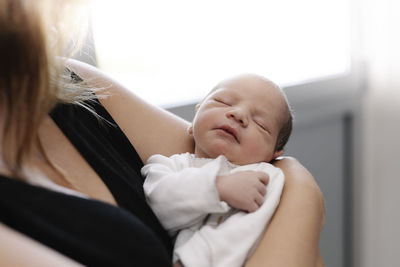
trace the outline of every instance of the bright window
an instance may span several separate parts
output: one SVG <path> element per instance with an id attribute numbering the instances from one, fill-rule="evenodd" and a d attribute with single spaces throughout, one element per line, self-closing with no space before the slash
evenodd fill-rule
<path id="1" fill-rule="evenodd" d="M 350 56 L 350 29 L 348 0 L 282 0 L 276 1 L 254 0 L 140 0 L 92 0 L 92 21 L 97 60 L 100 68 L 150 102 L 163 106 L 196 101 L 201 98 L 219 81 L 235 74 L 251 72 L 263 75 L 282 85 L 295 83 L 343 73 L 349 70 Z"/>

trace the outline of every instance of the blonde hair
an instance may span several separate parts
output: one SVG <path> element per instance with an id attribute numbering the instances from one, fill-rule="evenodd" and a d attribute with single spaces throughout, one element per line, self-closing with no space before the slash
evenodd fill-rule
<path id="1" fill-rule="evenodd" d="M 0 110 L 4 119 L 2 131 L 2 155 L 3 161 L 13 176 L 21 178 L 21 171 L 25 161 L 39 139 L 38 134 L 39 125 L 56 104 L 61 102 L 78 103 L 94 97 L 87 86 L 77 84 L 71 85 L 71 78 L 67 77 L 64 68 L 65 60 L 79 46 L 79 41 L 72 42 L 68 40 L 79 40 L 84 34 L 79 35 L 74 29 L 82 30 L 86 20 L 83 15 L 84 9 L 83 1 L 75 0 L 0 0 Z M 73 27 L 73 23 L 79 25 L 79 27 Z"/>

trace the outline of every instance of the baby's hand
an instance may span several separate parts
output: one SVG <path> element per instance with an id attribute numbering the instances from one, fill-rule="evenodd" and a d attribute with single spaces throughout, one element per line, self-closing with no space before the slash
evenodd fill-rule
<path id="1" fill-rule="evenodd" d="M 254 212 L 262 205 L 264 201 L 264 197 L 266 193 L 266 186 L 269 181 L 269 175 L 263 172 L 249 171 L 244 171 L 222 176 L 217 176 L 216 185 L 221 201 L 224 201 L 233 207 L 242 210 L 249 212 Z"/>

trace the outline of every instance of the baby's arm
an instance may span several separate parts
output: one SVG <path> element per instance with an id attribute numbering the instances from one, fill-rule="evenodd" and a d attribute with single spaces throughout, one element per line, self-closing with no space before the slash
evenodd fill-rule
<path id="1" fill-rule="evenodd" d="M 269 176 L 266 172 L 252 171 L 241 171 L 222 176 L 217 176 L 216 185 L 219 195 L 221 201 L 224 201 L 233 207 L 242 210 L 249 212 L 254 212 L 263 204 L 266 191 L 266 187 L 269 181 Z"/>
<path id="2" fill-rule="evenodd" d="M 175 248 L 175 253 L 185 266 L 242 266 L 247 257 L 252 253 L 256 246 L 275 210 L 279 202 L 284 182 L 284 177 L 282 172 L 268 164 L 262 164 L 258 170 L 268 171 L 270 178 L 268 185 L 268 193 L 265 197 L 265 200 L 261 207 L 254 212 L 250 213 L 238 211 L 232 214 L 220 223 L 215 225 L 216 220 L 212 218 L 198 231 L 183 245 Z M 237 173 L 245 173 L 246 165 L 238 168 Z"/>
<path id="3" fill-rule="evenodd" d="M 165 228 L 172 234 L 177 230 L 190 226 L 210 213 L 226 212 L 230 207 L 224 202 L 220 201 L 215 185 L 215 180 L 221 165 L 221 159 L 214 160 L 200 168 L 192 168 L 185 166 L 187 161 L 188 154 L 182 154 L 170 157 L 166 157 L 159 155 L 152 156 L 142 170 L 142 174 L 146 177 L 144 185 L 144 190 L 149 204 Z"/>

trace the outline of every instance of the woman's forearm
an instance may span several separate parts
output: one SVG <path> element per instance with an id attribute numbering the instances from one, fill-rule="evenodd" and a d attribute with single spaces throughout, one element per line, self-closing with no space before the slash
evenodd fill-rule
<path id="1" fill-rule="evenodd" d="M 321 266 L 322 262 L 320 258 L 318 246 L 320 233 L 324 223 L 324 207 L 322 194 L 313 177 L 298 161 L 292 158 L 286 158 L 276 162 L 275 165 L 283 170 L 285 174 L 285 184 L 280 203 L 258 247 L 246 265 L 247 267 L 268 266 L 272 266 L 276 267 L 283 266 L 287 267 L 294 266 L 298 267 Z"/>
<path id="2" fill-rule="evenodd" d="M 289 158 L 277 162 L 276 166 L 282 168 L 286 177 L 285 185 L 280 204 L 257 249 L 246 266 L 257 266 L 312 266 L 316 264 L 318 252 L 318 241 L 324 218 L 324 211 L 322 195 L 311 174 L 300 164 L 295 159 Z M 100 71 L 81 62 L 70 60 L 67 65 L 85 80 L 94 82 L 94 85 L 107 88 L 112 97 L 101 99 L 102 103 L 127 136 L 144 162 L 153 154 L 162 154 L 168 156 L 176 153 L 193 152 L 193 141 L 189 136 L 186 130 L 188 123 L 169 113 L 150 105 L 116 82 L 112 80 Z"/>
<path id="3" fill-rule="evenodd" d="M 194 148 L 193 140 L 189 135 L 187 131 L 189 123 L 178 117 L 164 110 L 146 102 L 129 90 L 117 82 L 113 80 L 104 73 L 97 69 L 85 63 L 74 60 L 69 60 L 66 65 L 90 84 L 94 86 L 106 88 L 106 93 L 111 96 L 99 100 L 101 102 L 134 146 L 144 163 L 152 154 L 161 154 L 167 156 L 178 153 L 193 152 Z"/>
<path id="4" fill-rule="evenodd" d="M 0 266 L 66 266 L 70 267 L 75 266 L 82 266 L 74 261 L 43 245 L 23 235 L 0 223 Z"/>

